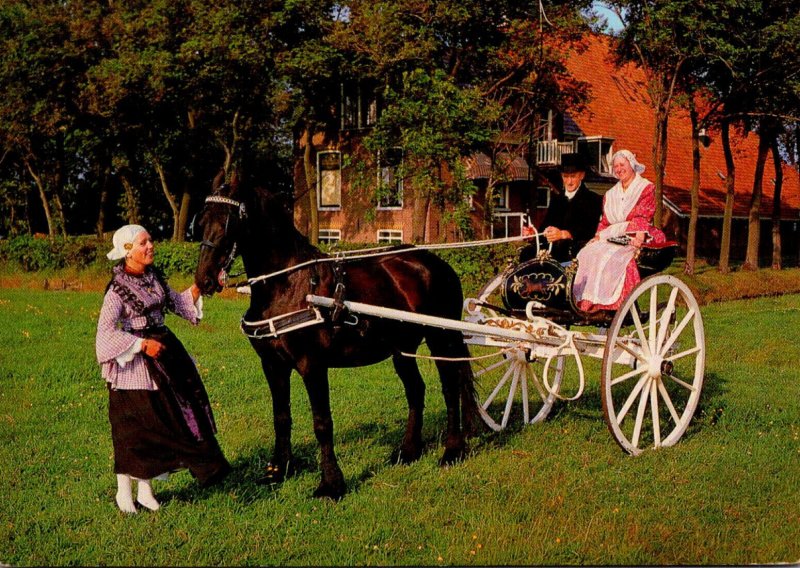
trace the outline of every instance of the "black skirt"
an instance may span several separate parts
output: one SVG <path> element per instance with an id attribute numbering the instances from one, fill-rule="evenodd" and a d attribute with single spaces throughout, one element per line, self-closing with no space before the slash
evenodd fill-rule
<path id="1" fill-rule="evenodd" d="M 230 471 L 230 466 L 216 440 L 216 428 L 206 392 L 193 361 L 179 340 L 166 327 L 142 335 L 162 342 L 166 347 L 157 361 L 146 356 L 149 372 L 160 390 L 109 390 L 109 414 L 114 452 L 114 473 L 127 474 L 140 479 L 150 479 L 163 473 L 188 469 L 203 487 L 220 480 Z"/>

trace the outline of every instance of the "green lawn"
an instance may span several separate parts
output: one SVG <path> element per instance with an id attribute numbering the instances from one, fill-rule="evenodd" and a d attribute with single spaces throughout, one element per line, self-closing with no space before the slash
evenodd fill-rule
<path id="1" fill-rule="evenodd" d="M 425 434 L 429 450 L 412 466 L 390 465 L 386 460 L 402 434 L 406 408 L 402 388 L 389 363 L 356 370 L 333 370 L 331 380 L 337 451 L 350 491 L 338 504 L 310 497 L 318 482 L 317 451 L 302 381 L 293 382 L 294 449 L 309 467 L 274 491 L 254 483 L 272 448 L 270 397 L 256 357 L 237 325 L 247 302 L 242 298 L 214 298 L 206 302 L 206 321 L 197 329 L 173 317 L 168 323 L 196 357 L 214 406 L 221 445 L 236 470 L 220 488 L 200 491 L 187 471 L 153 484 L 163 509 L 127 517 L 117 512 L 106 392 L 94 359 L 94 333 L 102 292 L 0 288 L 0 563 L 15 565 L 291 565 L 738 564 L 800 561 L 800 352 L 800 295 L 711 304 L 703 308 L 708 346 L 705 388 L 693 426 L 676 446 L 633 458 L 620 451 L 603 422 L 597 373 L 591 374 L 585 394 L 576 402 L 559 404 L 545 423 L 473 439 L 471 458 L 447 470 L 437 467 L 445 412 L 433 364 L 420 361 L 428 387 Z"/>

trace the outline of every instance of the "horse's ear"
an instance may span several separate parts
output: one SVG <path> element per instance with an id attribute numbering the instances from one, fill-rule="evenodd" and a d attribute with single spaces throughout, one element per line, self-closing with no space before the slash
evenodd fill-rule
<path id="1" fill-rule="evenodd" d="M 224 168 L 220 168 L 218 174 L 213 178 L 212 185 L 212 193 L 217 193 L 224 181 L 225 176 L 225 172 Z"/>

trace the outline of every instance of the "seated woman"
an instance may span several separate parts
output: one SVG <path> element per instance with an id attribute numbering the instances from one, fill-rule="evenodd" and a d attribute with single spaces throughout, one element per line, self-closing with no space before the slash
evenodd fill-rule
<path id="1" fill-rule="evenodd" d="M 573 294 L 578 309 L 587 312 L 596 312 L 600 310 L 616 310 L 641 279 L 635 260 L 636 251 L 644 243 L 663 243 L 666 239 L 664 233 L 652 225 L 655 211 L 655 191 L 654 184 L 640 175 L 645 169 L 629 150 L 621 150 L 612 155 L 613 174 L 620 181 L 604 195 L 603 213 L 594 238 L 577 254 L 578 266 L 573 285 Z M 608 241 L 609 238 L 630 237 L 629 244 L 623 245 Z"/>

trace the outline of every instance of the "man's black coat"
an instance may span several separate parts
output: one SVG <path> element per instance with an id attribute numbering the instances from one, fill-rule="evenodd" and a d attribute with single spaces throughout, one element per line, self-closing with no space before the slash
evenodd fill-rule
<path id="1" fill-rule="evenodd" d="M 590 190 L 582 183 L 572 199 L 568 199 L 564 193 L 552 196 L 547 213 L 540 228 L 540 232 L 550 225 L 570 232 L 574 238 L 557 241 L 553 243 L 551 254 L 555 259 L 564 262 L 573 259 L 578 252 L 595 234 L 602 212 L 602 197 Z M 520 254 L 520 262 L 535 258 L 537 247 L 533 244 L 523 248 Z M 548 242 L 541 236 L 542 247 L 548 247 Z"/>

